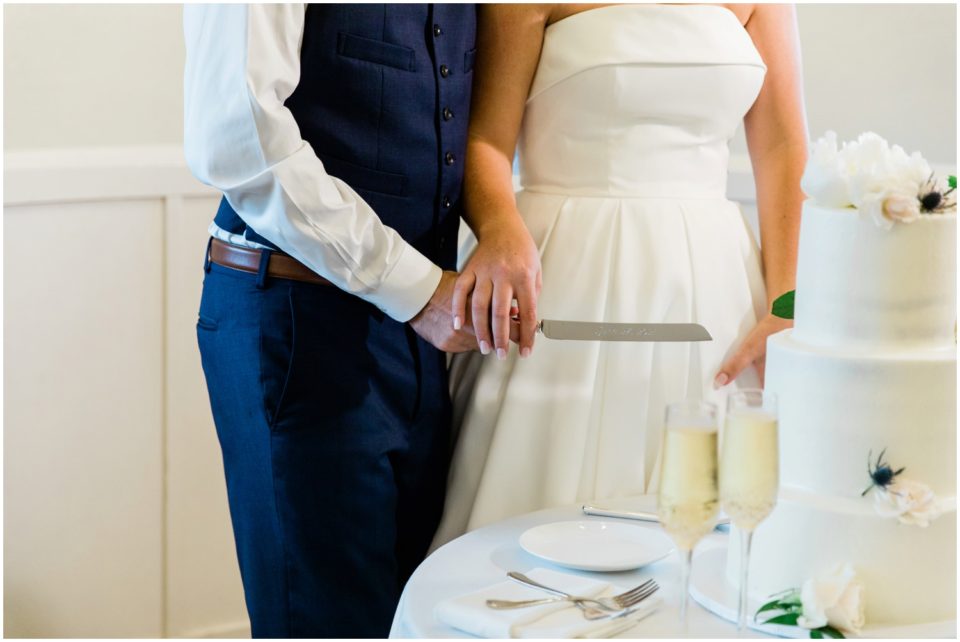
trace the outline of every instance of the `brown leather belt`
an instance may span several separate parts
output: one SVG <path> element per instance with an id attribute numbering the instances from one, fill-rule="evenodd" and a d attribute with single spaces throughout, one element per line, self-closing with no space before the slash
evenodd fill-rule
<path id="1" fill-rule="evenodd" d="M 262 251 L 258 249 L 247 248 L 230 244 L 213 237 L 210 244 L 209 257 L 210 261 L 222 266 L 254 274 L 259 274 Z M 323 285 L 333 285 L 330 281 L 318 275 L 309 268 L 292 257 L 281 252 L 273 251 L 270 256 L 266 275 L 276 278 L 288 279 Z"/>

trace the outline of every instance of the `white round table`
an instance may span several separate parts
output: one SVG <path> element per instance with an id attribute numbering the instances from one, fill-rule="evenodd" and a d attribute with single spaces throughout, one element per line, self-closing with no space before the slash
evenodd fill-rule
<path id="1" fill-rule="evenodd" d="M 738 637 L 735 625 L 716 616 L 701 607 L 691 598 L 688 603 L 688 630 L 684 633 L 679 627 L 679 563 L 676 555 L 636 571 L 598 574 L 555 567 L 523 551 L 518 542 L 520 535 L 531 527 L 552 522 L 574 520 L 612 520 L 584 515 L 579 506 L 540 511 L 507 520 L 471 532 L 440 548 L 425 560 L 410 579 L 401 597 L 390 634 L 390 638 L 462 638 L 471 636 L 441 623 L 434 618 L 434 607 L 444 599 L 472 592 L 504 580 L 508 571 L 514 570 L 526 572 L 538 567 L 546 567 L 586 576 L 600 576 L 617 585 L 632 586 L 652 577 L 660 584 L 663 603 L 659 609 L 618 637 L 694 637 L 727 638 Z M 713 546 L 726 546 L 727 535 L 715 531 L 698 545 L 698 551 Z M 652 510 L 655 506 L 655 497 L 630 499 L 629 506 L 635 510 Z M 660 525 L 628 521 L 641 527 L 659 529 Z M 756 631 L 746 631 L 743 637 L 764 637 Z M 606 507 L 614 502 L 603 502 Z"/>

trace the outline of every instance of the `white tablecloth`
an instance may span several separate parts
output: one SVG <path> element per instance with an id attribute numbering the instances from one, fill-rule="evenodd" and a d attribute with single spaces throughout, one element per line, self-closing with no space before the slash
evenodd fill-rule
<path id="1" fill-rule="evenodd" d="M 438 622 L 433 615 L 434 606 L 445 598 L 468 593 L 503 580 L 510 569 L 525 572 L 538 566 L 591 576 L 599 575 L 556 567 L 523 551 L 518 544 L 519 535 L 529 528 L 551 522 L 584 519 L 595 520 L 610 520 L 606 518 L 584 516 L 577 506 L 541 511 L 507 520 L 469 533 L 439 549 L 421 564 L 408 583 L 401 598 L 391 632 L 391 638 L 450 638 L 470 636 Z M 717 617 L 690 600 L 688 610 L 688 629 L 685 635 L 680 629 L 678 620 L 679 576 L 678 557 L 674 554 L 670 558 L 636 571 L 601 574 L 604 578 L 618 585 L 633 586 L 652 576 L 660 584 L 663 603 L 659 610 L 619 637 L 737 637 L 736 626 Z M 625 501 L 633 509 L 653 510 L 656 504 L 653 496 Z M 700 547 L 726 545 L 727 535 L 714 533 L 701 542 Z M 628 522 L 649 528 L 661 528 L 655 524 Z M 763 637 L 758 632 L 748 631 L 744 637 Z M 615 502 L 604 502 L 605 507 Z"/>

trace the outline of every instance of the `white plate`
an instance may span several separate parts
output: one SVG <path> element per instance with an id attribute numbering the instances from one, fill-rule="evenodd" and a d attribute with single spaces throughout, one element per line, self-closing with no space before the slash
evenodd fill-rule
<path id="1" fill-rule="evenodd" d="M 520 536 L 519 542 L 524 551 L 558 565 L 578 570 L 611 572 L 636 569 L 667 557 L 674 550 L 671 540 L 658 529 L 620 522 L 586 520 L 550 523 L 531 528 Z"/>
<path id="2" fill-rule="evenodd" d="M 695 554 L 692 566 L 690 596 L 707 610 L 724 619 L 731 621 L 736 621 L 738 594 L 736 587 L 726 580 L 726 567 L 727 549 L 724 545 L 699 551 Z M 957 625 L 955 620 L 893 627 L 866 626 L 859 637 L 868 638 L 956 638 Z M 749 624 L 750 628 L 763 633 L 790 638 L 809 638 L 809 631 L 798 627 L 777 625 L 759 624 L 751 620 Z M 748 613 L 753 614 L 764 601 L 755 596 L 750 596 Z"/>

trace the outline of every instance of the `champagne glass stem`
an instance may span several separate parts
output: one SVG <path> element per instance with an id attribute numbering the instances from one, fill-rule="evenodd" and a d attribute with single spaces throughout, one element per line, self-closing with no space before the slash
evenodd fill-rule
<path id="1" fill-rule="evenodd" d="M 687 613 L 690 577 L 692 562 L 692 549 L 684 551 L 680 551 L 681 559 L 680 592 L 680 622 L 683 632 L 686 633 L 687 629 Z"/>
<path id="2" fill-rule="evenodd" d="M 745 629 L 747 621 L 748 597 L 748 583 L 749 567 L 751 548 L 753 534 L 753 530 L 742 530 L 740 533 L 740 576 L 738 610 L 738 631 L 742 632 Z"/>

